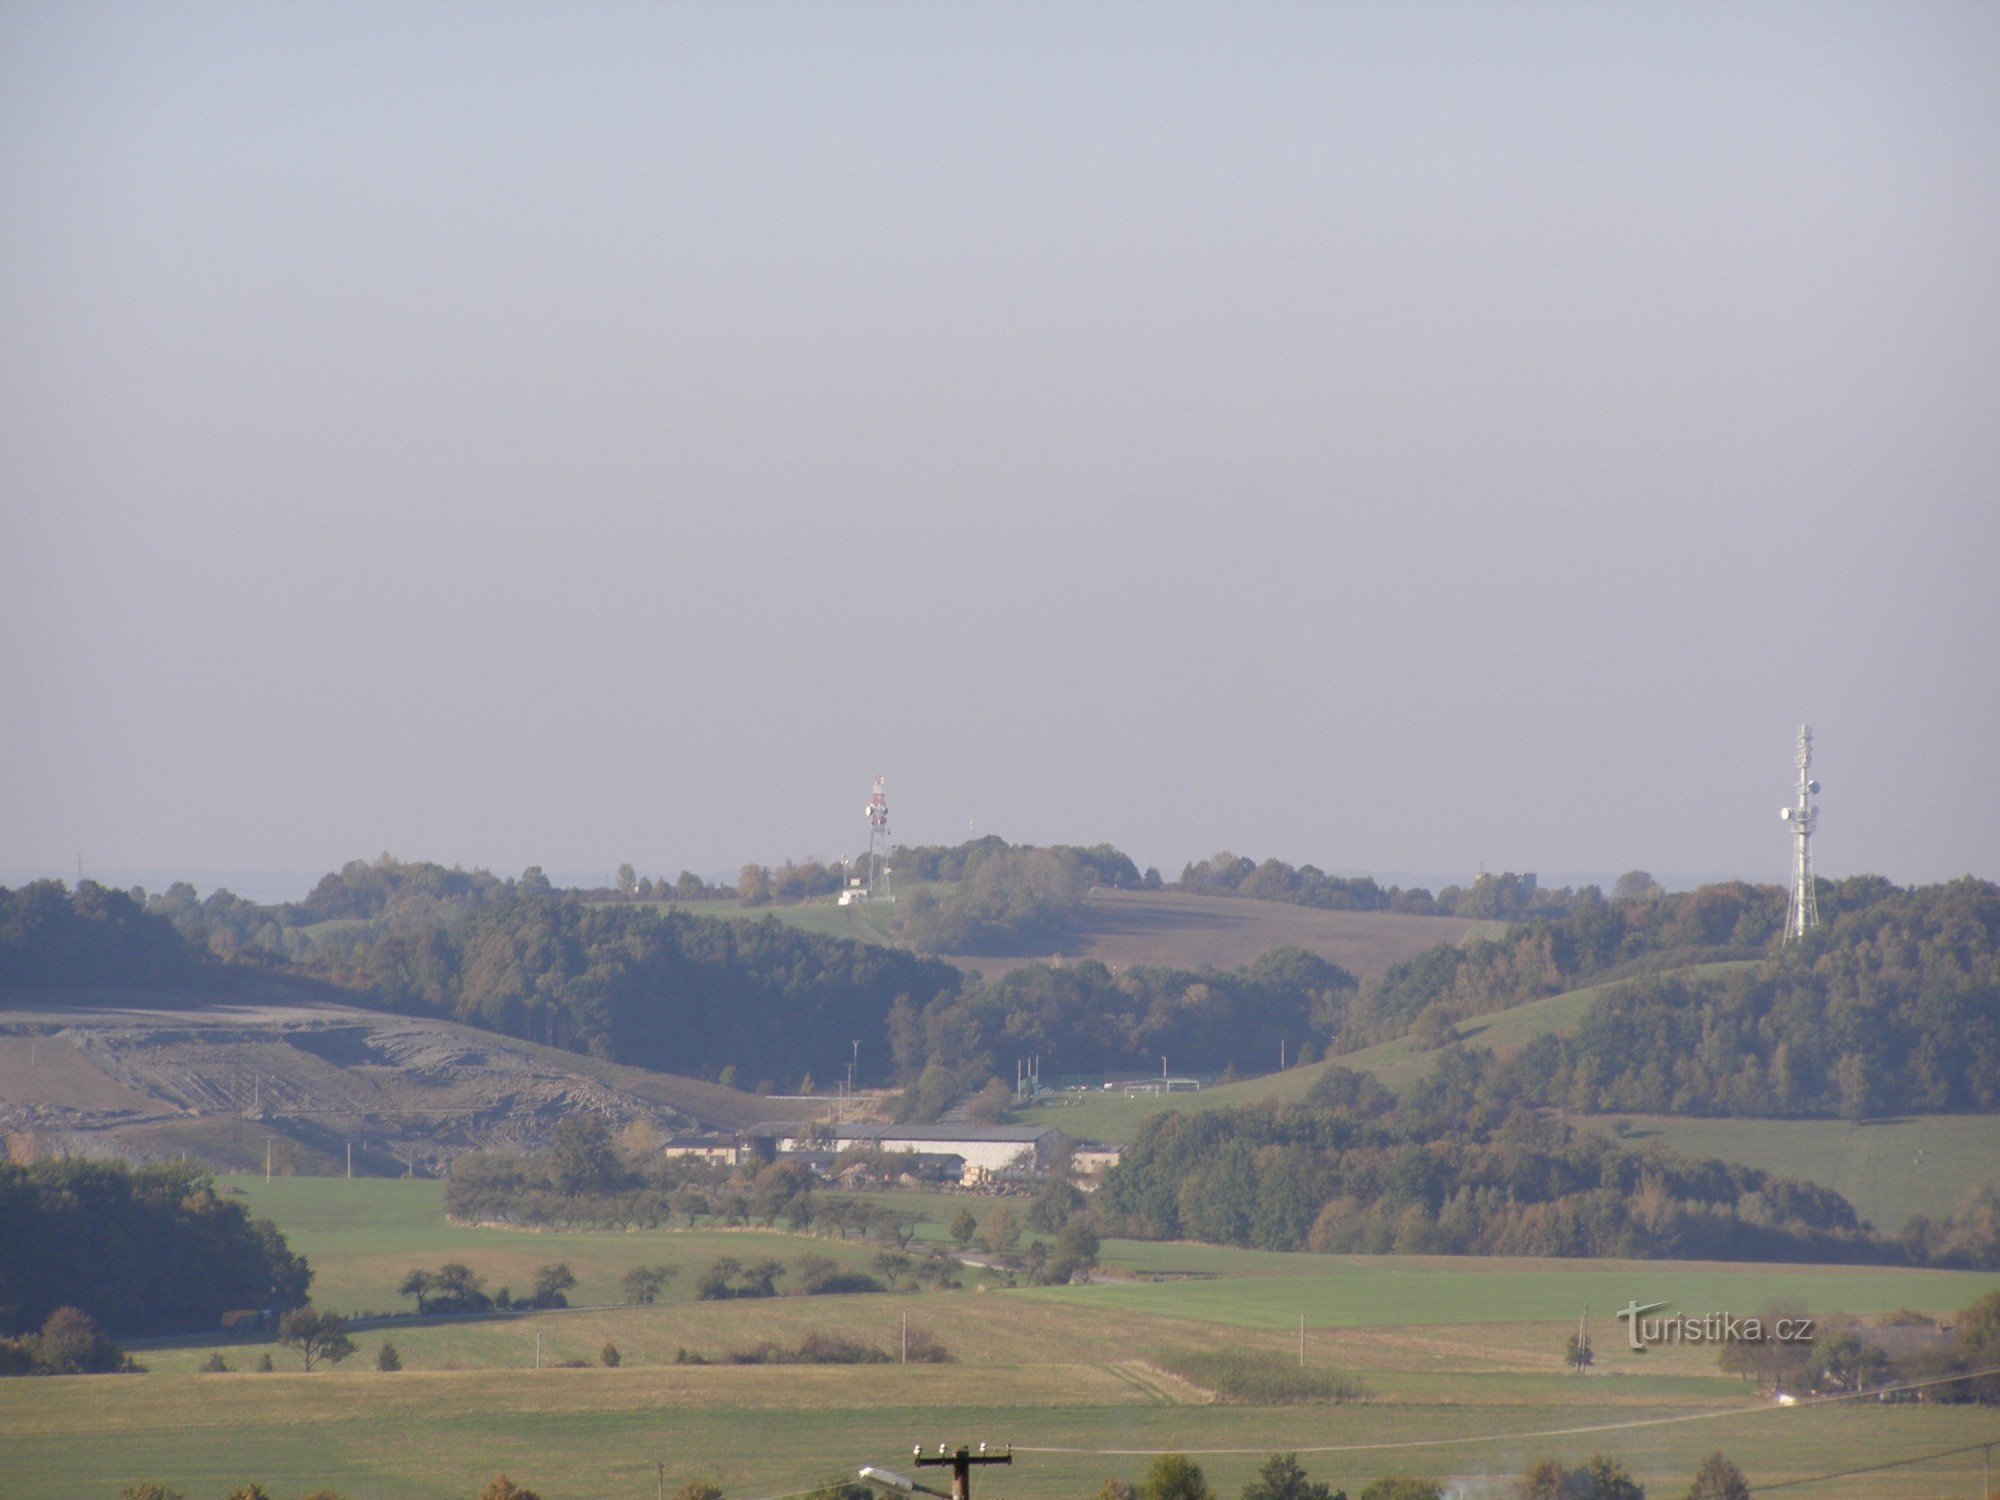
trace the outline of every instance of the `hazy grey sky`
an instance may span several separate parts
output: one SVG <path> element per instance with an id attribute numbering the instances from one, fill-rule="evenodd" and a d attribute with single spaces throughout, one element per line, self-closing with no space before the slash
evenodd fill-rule
<path id="1" fill-rule="evenodd" d="M 1218 848 L 1374 870 L 1655 868 L 1781 879 L 1793 726 L 1812 719 L 1826 788 L 1821 866 L 1912 880 L 2000 872 L 2000 601 L 2000 9 L 1990 5 L 47 5 L 0 9 L 0 869 L 317 869 L 382 851 L 500 868 L 697 870 L 860 847 L 869 778 L 886 771 L 900 838 L 1112 842 L 1171 871 Z"/>

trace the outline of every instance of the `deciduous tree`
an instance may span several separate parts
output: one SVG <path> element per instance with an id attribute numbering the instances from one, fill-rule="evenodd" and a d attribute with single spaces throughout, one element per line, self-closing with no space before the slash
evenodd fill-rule
<path id="1" fill-rule="evenodd" d="M 346 1334 L 343 1320 L 334 1313 L 307 1306 L 289 1310 L 281 1318 L 278 1331 L 278 1341 L 282 1346 L 295 1349 L 301 1354 L 306 1372 L 310 1372 L 315 1362 L 336 1363 L 354 1353 L 354 1345 Z"/>

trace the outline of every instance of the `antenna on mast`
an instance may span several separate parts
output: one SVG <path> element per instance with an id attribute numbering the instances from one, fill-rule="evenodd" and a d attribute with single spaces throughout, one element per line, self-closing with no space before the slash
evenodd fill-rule
<path id="1" fill-rule="evenodd" d="M 1780 818 L 1793 830 L 1795 847 L 1793 877 L 1784 939 L 1788 942 L 1802 939 L 1807 931 L 1819 925 L 1810 845 L 1819 812 L 1812 799 L 1820 792 L 1820 783 L 1809 776 L 1812 756 L 1812 733 L 1809 725 L 1801 725 L 1798 732 L 1796 803 L 1781 809 Z"/>
<path id="2" fill-rule="evenodd" d="M 870 833 L 868 856 L 868 874 L 867 899 L 893 902 L 892 869 L 886 862 L 890 847 L 890 834 L 884 776 L 877 775 L 867 808 Z"/>

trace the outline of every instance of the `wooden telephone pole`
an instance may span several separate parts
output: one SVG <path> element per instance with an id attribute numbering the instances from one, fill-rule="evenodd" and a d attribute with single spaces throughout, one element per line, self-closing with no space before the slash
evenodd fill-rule
<path id="1" fill-rule="evenodd" d="M 946 1452 L 941 1444 L 938 1455 L 926 1457 L 920 1453 L 914 1457 L 917 1467 L 948 1466 L 952 1471 L 951 1500 L 970 1500 L 970 1471 L 972 1466 L 992 1464 L 1012 1465 L 1011 1446 L 1005 1454 L 991 1455 L 984 1453 L 982 1443 L 982 1451 L 976 1454 L 962 1444 L 955 1452 Z"/>

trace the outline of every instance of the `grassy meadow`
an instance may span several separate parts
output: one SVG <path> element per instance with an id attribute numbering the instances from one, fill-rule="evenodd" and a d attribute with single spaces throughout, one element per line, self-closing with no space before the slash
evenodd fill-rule
<path id="1" fill-rule="evenodd" d="M 809 1252 L 864 1266 L 876 1247 L 754 1230 L 578 1234 L 456 1227 L 444 1222 L 439 1184 L 419 1181 L 229 1178 L 253 1212 L 272 1216 L 315 1265 L 317 1301 L 350 1313 L 406 1306 L 393 1290 L 407 1269 L 457 1258 L 518 1291 L 544 1262 L 566 1260 L 579 1277 L 572 1310 L 356 1330 L 354 1358 L 306 1376 L 295 1354 L 264 1344 L 183 1343 L 140 1350 L 148 1375 L 0 1381 L 0 1495 L 10 1500 L 104 1497 L 149 1474 L 200 1500 L 255 1477 L 279 1500 L 326 1484 L 348 1500 L 468 1499 L 500 1469 L 552 1500 L 654 1495 L 658 1480 L 713 1479 L 735 1500 L 790 1496 L 867 1462 L 895 1464 L 916 1441 L 1016 1443 L 1018 1465 L 979 1476 L 981 1497 L 1088 1496 L 1109 1476 L 1136 1477 L 1151 1450 L 1195 1451 L 1220 1494 L 1234 1494 L 1271 1450 L 1302 1449 L 1312 1474 L 1350 1490 L 1390 1471 L 1459 1477 L 1470 1494 L 1546 1454 L 1576 1461 L 1600 1449 L 1623 1457 L 1659 1497 L 1678 1494 L 1705 1452 L 1723 1446 L 1760 1483 L 1797 1480 L 2000 1436 L 2000 1417 L 1975 1408 L 1857 1405 L 1780 1409 L 1752 1395 L 1696 1347 L 1630 1353 L 1610 1315 L 1630 1297 L 1695 1310 L 1753 1310 L 1774 1297 L 1800 1298 L 1816 1310 L 1950 1312 L 2000 1283 L 2000 1277 L 1855 1268 L 1284 1255 L 1195 1245 L 1108 1241 L 1098 1285 L 1010 1291 L 992 1274 L 968 1270 L 965 1291 L 695 1302 L 693 1276 L 717 1254 L 795 1262 Z M 1281 1369 L 1296 1366 L 1302 1314 L 1308 1367 L 1336 1373 L 1364 1399 L 1291 1405 L 1230 1404 L 1185 1374 L 1222 1353 Z M 1890 1498 L 1973 1492 L 1978 1454 L 1800 1487 L 1815 1496 Z M 875 1346 L 891 1363 L 818 1367 L 676 1363 L 681 1351 L 711 1359 L 767 1341 L 789 1346 L 814 1329 Z M 681 1267 L 655 1306 L 619 1305 L 618 1278 L 637 1263 Z M 1560 1344 L 1588 1304 L 1600 1359 L 1587 1377 L 1561 1370 Z M 943 1342 L 952 1364 L 896 1364 L 905 1323 Z M 962 1202 L 990 1212 L 995 1201 L 934 1194 L 917 1200 L 941 1222 Z M 405 1369 L 373 1368 L 382 1340 L 394 1340 Z M 219 1350 L 233 1373 L 196 1373 Z M 617 1369 L 599 1363 L 607 1340 L 623 1356 Z M 278 1373 L 246 1373 L 268 1351 Z"/>

